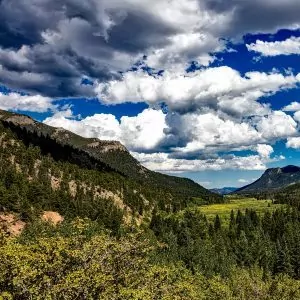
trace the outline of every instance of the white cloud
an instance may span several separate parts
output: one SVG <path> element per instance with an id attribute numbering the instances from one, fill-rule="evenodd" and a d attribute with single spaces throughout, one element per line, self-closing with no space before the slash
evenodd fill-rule
<path id="1" fill-rule="evenodd" d="M 114 115 L 108 114 L 97 114 L 85 118 L 81 120 L 70 119 L 71 116 L 69 112 L 65 113 L 58 113 L 44 120 L 44 123 L 56 127 L 62 127 L 75 133 L 85 137 L 95 137 L 104 140 L 119 140 L 130 150 L 145 150 L 154 149 L 159 142 L 165 137 L 163 132 L 166 127 L 165 116 L 161 111 L 149 109 L 146 109 L 135 117 L 130 117 L 124 116 L 118 121 Z"/>
<path id="2" fill-rule="evenodd" d="M 182 33 L 177 35 L 170 38 L 171 43 L 167 47 L 155 50 L 148 56 L 146 61 L 149 66 L 158 69 L 173 69 L 183 71 L 188 65 L 192 60 L 197 61 L 200 65 L 207 66 L 216 58 L 210 54 L 212 48 L 215 52 L 225 50 L 225 42 L 221 43 L 219 39 L 207 33 L 192 32 L 190 33 Z"/>
<path id="3" fill-rule="evenodd" d="M 195 160 L 179 159 L 169 158 L 168 153 L 155 153 L 151 154 L 139 153 L 134 152 L 133 154 L 135 158 L 139 160 L 143 165 L 152 170 L 158 171 L 171 172 L 183 172 L 192 171 L 217 170 L 229 169 L 250 170 L 262 170 L 266 169 L 266 163 L 271 162 L 273 159 L 265 159 L 258 155 L 252 155 L 243 157 L 233 156 L 225 158 L 220 157 L 213 159 L 193 159 Z M 281 159 L 277 158 L 273 160 Z"/>
<path id="4" fill-rule="evenodd" d="M 263 169 L 273 152 L 273 147 L 265 142 L 272 142 L 278 139 L 285 138 L 296 132 L 296 123 L 293 119 L 282 112 L 275 112 L 268 116 L 260 117 L 256 120 L 250 120 L 249 123 L 244 122 L 240 123 L 232 120 L 224 119 L 210 112 L 203 114 L 195 112 L 182 115 L 174 113 L 165 114 L 160 110 L 146 109 L 135 117 L 122 117 L 119 122 L 112 114 L 98 114 L 79 120 L 72 118 L 71 112 L 58 113 L 46 119 L 46 124 L 67 129 L 83 136 L 109 140 L 119 140 L 131 151 L 150 168 L 156 170 L 168 170 L 172 171 L 214 169 L 223 168 L 254 169 Z M 241 150 L 249 150 L 257 152 L 257 155 L 242 157 L 229 155 L 225 155 L 221 158 L 218 153 L 223 152 L 238 151 Z M 166 162 L 158 166 L 166 158 Z"/>
<path id="5" fill-rule="evenodd" d="M 274 33 L 281 28 L 299 28 L 299 15 L 300 5 L 299 0 L 245 0 L 241 1 L 193 0 L 184 1 L 180 0 L 87 0 L 83 1 L 73 0 L 64 1 L 38 0 L 2 0 L 0 4 L 0 18 L 5 26 L 0 43 L 0 76 L 3 84 L 53 97 L 80 96 L 94 96 L 89 86 L 81 86 L 80 81 L 83 75 L 95 80 L 106 80 L 112 77 L 118 77 L 118 72 L 128 70 L 132 64 L 146 55 L 149 66 L 170 71 L 174 69 L 183 72 L 185 67 L 192 61 L 206 66 L 215 59 L 215 53 L 225 49 L 227 41 L 239 41 L 244 34 L 262 32 Z M 295 52 L 293 44 L 297 38 L 291 38 L 287 45 L 281 46 Z M 18 32 L 20 38 L 14 38 L 10 32 Z M 268 48 L 277 48 L 277 44 Z"/>
<path id="6" fill-rule="evenodd" d="M 300 110 L 300 103 L 298 102 L 293 102 L 283 108 L 282 110 L 285 111 L 291 112 Z"/>
<path id="7" fill-rule="evenodd" d="M 223 119 L 215 114 L 211 113 L 204 114 L 192 113 L 182 115 L 174 114 L 167 116 L 168 129 L 166 133 L 165 145 L 168 145 L 172 149 L 173 155 L 180 157 L 193 155 L 193 157 L 200 154 L 215 154 L 221 152 L 225 152 L 247 150 L 255 151 L 263 158 L 268 158 L 273 152 L 272 146 L 264 143 L 273 143 L 275 140 L 285 138 L 297 132 L 296 123 L 290 116 L 275 112 L 275 114 L 262 117 L 251 119 L 246 122 L 239 122 L 227 119 Z M 184 144 L 180 147 L 175 145 L 182 143 L 184 140 Z"/>
<path id="8" fill-rule="evenodd" d="M 0 109 L 7 110 L 18 110 L 36 112 L 45 112 L 51 109 L 53 109 L 56 107 L 53 104 L 51 99 L 47 97 L 44 97 L 40 95 L 22 95 L 17 93 L 11 92 L 13 93 L 3 94 L 5 93 L 0 93 Z"/>
<path id="9" fill-rule="evenodd" d="M 300 137 L 292 137 L 287 139 L 286 147 L 289 148 L 299 149 L 300 147 Z"/>
<path id="10" fill-rule="evenodd" d="M 278 139 L 294 135 L 297 133 L 297 124 L 293 119 L 292 117 L 288 115 L 281 111 L 275 111 L 271 114 L 263 117 L 258 117 L 256 125 L 257 130 L 262 133 L 262 137 L 267 140 L 270 139 Z"/>
<path id="11" fill-rule="evenodd" d="M 86 137 L 94 137 L 105 140 L 120 140 L 120 132 L 119 123 L 116 119 L 114 115 L 108 114 L 96 114 L 81 120 L 70 119 L 70 114 L 64 114 L 58 113 L 51 117 L 46 118 L 44 121 L 45 124 L 55 127 L 61 127 L 80 135 Z"/>
<path id="12" fill-rule="evenodd" d="M 165 137 L 164 130 L 167 127 L 165 119 L 165 115 L 161 110 L 146 109 L 135 117 L 131 117 L 123 116 L 120 121 L 121 139 L 124 144 L 130 149 L 139 149 L 150 150 L 155 148 Z"/>
<path id="13" fill-rule="evenodd" d="M 259 40 L 256 41 L 256 43 L 248 44 L 246 45 L 248 50 L 257 52 L 264 56 L 269 56 L 288 55 L 295 54 L 299 55 L 300 53 L 300 37 L 291 37 L 283 41 L 267 42 Z"/>
<path id="14" fill-rule="evenodd" d="M 123 75 L 122 80 L 113 80 L 106 83 L 98 83 L 96 87 L 96 92 L 103 103 L 112 104 L 127 102 L 146 102 L 151 105 L 163 102 L 167 104 L 170 109 L 183 112 L 205 107 L 226 112 L 228 114 L 236 116 L 261 115 L 266 114 L 268 107 L 258 103 L 257 100 L 262 97 L 275 93 L 280 90 L 294 87 L 300 80 L 300 76 L 288 75 L 273 73 L 247 72 L 243 78 L 238 71 L 226 66 L 204 69 L 189 74 L 177 72 L 164 72 L 162 76 L 152 76 L 140 70 L 136 72 L 128 72 Z"/>
<path id="15" fill-rule="evenodd" d="M 270 156 L 274 151 L 272 146 L 264 144 L 260 144 L 258 145 L 257 146 L 257 151 L 260 156 L 264 158 L 266 158 L 270 157 Z"/>
<path id="16" fill-rule="evenodd" d="M 295 112 L 293 117 L 296 121 L 300 123 L 300 110 L 296 112 Z"/>
<path id="17" fill-rule="evenodd" d="M 216 152 L 224 150 L 229 150 L 243 146 L 253 147 L 251 146 L 261 141 L 261 134 L 253 127 L 249 124 L 244 122 L 240 123 L 229 119 L 223 119 L 214 113 L 213 112 L 201 114 L 202 113 L 196 112 L 182 115 L 176 114 L 172 114 L 166 119 L 170 129 L 168 132 L 169 141 L 179 145 L 179 141 L 187 141 L 182 147 L 175 147 L 173 151 L 188 153 L 203 151 L 216 153 Z"/>
<path id="18" fill-rule="evenodd" d="M 70 110 L 60 112 L 45 120 L 46 124 L 58 127 L 62 127 L 86 137 L 95 137 L 106 140 L 120 140 L 142 164 L 153 170 L 160 171 L 175 172 L 232 169 L 249 170 L 264 170 L 267 163 L 285 157 L 271 157 L 273 150 L 271 145 L 265 144 L 280 138 L 286 137 L 296 132 L 296 123 L 291 117 L 282 112 L 274 112 L 267 116 L 261 116 L 249 121 L 240 123 L 236 121 L 222 118 L 212 112 L 208 113 L 195 112 L 182 115 L 170 112 L 166 114 L 159 110 L 149 108 L 134 117 L 123 117 L 118 121 L 112 114 L 97 114 L 80 120 L 74 119 Z M 238 150 L 249 150 L 257 152 L 257 154 L 242 156 L 224 154 L 220 156 L 220 152 L 240 151 Z"/>
<path id="19" fill-rule="evenodd" d="M 243 179 L 239 179 L 238 182 L 241 183 L 248 183 L 249 181 L 250 180 Z"/>

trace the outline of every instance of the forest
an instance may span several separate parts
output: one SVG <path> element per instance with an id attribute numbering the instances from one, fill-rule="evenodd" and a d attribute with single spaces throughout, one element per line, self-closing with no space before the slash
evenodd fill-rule
<path id="1" fill-rule="evenodd" d="M 113 160 L 112 153 L 105 154 L 112 163 L 106 164 L 80 149 L 57 143 L 48 136 L 7 124 L 0 123 L 0 299 L 171 299 L 226 299 L 230 300 L 251 299 L 300 299 L 300 227 L 299 184 L 271 195 L 256 195 L 258 199 L 269 198 L 266 209 L 258 211 L 255 206 L 232 210 L 226 220 L 221 213 L 208 217 L 204 212 L 208 205 L 216 202 L 224 204 L 231 199 L 198 192 L 193 182 L 172 178 L 167 179 L 171 189 L 178 183 L 187 185 L 185 189 L 171 193 L 170 188 L 163 185 L 164 175 L 155 174 L 146 180 L 128 176 L 128 168 L 121 170 Z M 26 224 L 18 236 L 11 234 L 4 217 L 9 215 Z M 42 220 L 41 215 L 46 211 L 54 211 L 63 216 L 64 220 L 56 225 Z M 56 157 L 51 150 L 55 149 Z"/>

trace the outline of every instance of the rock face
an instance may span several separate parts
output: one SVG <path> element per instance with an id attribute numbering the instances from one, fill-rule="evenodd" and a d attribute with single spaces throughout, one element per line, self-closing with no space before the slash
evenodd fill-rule
<path id="1" fill-rule="evenodd" d="M 16 114 L 12 114 L 5 111 L 0 110 L 0 120 L 6 120 L 7 122 L 11 122 L 17 125 L 31 125 L 35 123 L 35 121 L 31 118 L 29 116 Z"/>
<path id="2" fill-rule="evenodd" d="M 278 190 L 293 184 L 300 182 L 300 167 L 292 165 L 287 166 L 282 168 L 273 168 L 267 169 L 263 175 L 257 180 L 251 184 L 238 189 L 235 193 L 245 194 L 246 193 L 255 193 L 271 191 Z"/>
<path id="3" fill-rule="evenodd" d="M 125 146 L 124 146 L 118 141 L 104 141 L 96 140 L 96 141 L 86 145 L 90 148 L 96 149 L 101 152 L 117 151 L 121 151 L 128 152 L 128 151 Z"/>
<path id="4" fill-rule="evenodd" d="M 6 121 L 11 122 L 18 125 L 30 125 L 34 124 L 34 122 L 30 117 L 19 115 L 21 116 L 15 115 L 17 116 L 13 116 L 6 119 Z"/>

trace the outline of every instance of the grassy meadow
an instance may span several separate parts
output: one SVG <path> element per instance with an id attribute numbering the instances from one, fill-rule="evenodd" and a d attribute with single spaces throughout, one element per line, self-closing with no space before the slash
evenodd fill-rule
<path id="1" fill-rule="evenodd" d="M 247 209 L 251 209 L 256 211 L 259 214 L 265 213 L 267 211 L 271 212 L 281 207 L 281 204 L 273 204 L 271 200 L 258 200 L 254 198 L 232 198 L 228 197 L 228 202 L 226 203 L 201 206 L 199 208 L 202 213 L 206 215 L 209 220 L 213 220 L 218 213 L 223 222 L 223 224 L 227 224 L 230 218 L 230 214 L 232 210 L 236 213 L 239 209 L 242 213 Z"/>

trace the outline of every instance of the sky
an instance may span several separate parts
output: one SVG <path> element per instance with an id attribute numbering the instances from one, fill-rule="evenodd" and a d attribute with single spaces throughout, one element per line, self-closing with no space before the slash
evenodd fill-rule
<path id="1" fill-rule="evenodd" d="M 136 159 L 149 169 L 178 176 L 188 177 L 208 188 L 228 186 L 239 187 L 254 181 L 268 168 L 292 164 L 299 165 L 300 151 L 300 0 L 294 0 L 112 0 L 0 0 L 0 109 L 24 113 L 48 125 L 65 128 L 86 137 L 121 141 Z"/>

